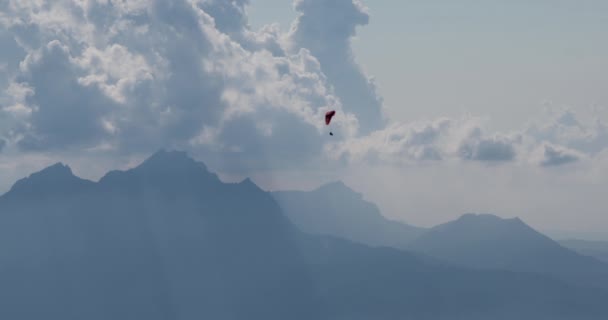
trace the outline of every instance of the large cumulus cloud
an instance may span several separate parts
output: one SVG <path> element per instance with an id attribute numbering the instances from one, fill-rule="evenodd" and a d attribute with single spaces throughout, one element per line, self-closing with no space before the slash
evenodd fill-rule
<path id="1" fill-rule="evenodd" d="M 227 172 L 315 165 L 315 161 L 338 164 L 364 161 L 381 164 L 448 161 L 464 161 L 483 164 L 532 163 L 545 167 L 578 162 L 600 154 L 608 148 L 608 127 L 598 120 L 591 124 L 581 122 L 573 112 L 564 112 L 543 123 L 510 132 L 494 132 L 477 118 L 447 118 L 409 123 L 386 123 L 381 99 L 376 92 L 374 84 L 356 62 L 350 42 L 357 28 L 370 22 L 367 10 L 359 0 L 296 0 L 294 8 L 300 13 L 287 34 L 272 24 L 256 31 L 250 28 L 246 11 L 249 0 L 104 0 L 47 0 L 29 1 L 9 0 L 0 2 L 0 145 L 6 153 L 111 153 L 115 155 L 148 154 L 159 148 L 185 149 Z M 337 134 L 330 138 L 322 115 L 331 108 L 339 111 L 331 129 Z"/>
<path id="2" fill-rule="evenodd" d="M 55 40 L 50 42 L 44 47 L 28 55 L 21 65 L 22 72 L 16 79 L 17 83 L 29 86 L 32 92 L 25 97 L 25 106 L 30 114 L 27 130 L 23 131 L 23 139 L 19 140 L 20 146 L 26 149 L 51 149 L 68 147 L 74 145 L 79 146 L 94 143 L 104 136 L 104 129 L 102 119 L 117 107 L 115 103 L 97 88 L 79 85 L 78 76 L 81 72 L 73 62 L 69 48 Z"/>
<path id="3" fill-rule="evenodd" d="M 336 108 L 342 115 L 335 125 L 341 137 L 353 136 L 359 128 L 356 116 L 341 108 L 343 104 L 322 69 L 318 59 L 306 48 L 286 48 L 277 29 L 270 26 L 259 31 L 251 31 L 244 11 L 248 1 L 191 0 L 85 1 L 10 1 L 2 3 L 0 14 L 2 53 L 0 119 L 3 123 L 0 138 L 8 140 L 8 144 L 23 151 L 112 151 L 118 153 L 149 152 L 162 147 L 183 148 L 215 158 L 219 164 L 233 163 L 234 168 L 281 165 L 287 163 L 304 163 L 321 154 L 326 133 L 322 121 L 323 112 Z"/>
<path id="4" fill-rule="evenodd" d="M 308 48 L 320 62 L 323 70 L 344 105 L 358 117 L 362 134 L 368 134 L 385 126 L 386 122 L 383 115 L 383 101 L 376 91 L 374 82 L 365 75 L 355 61 L 351 45 L 351 38 L 355 36 L 357 27 L 366 25 L 369 21 L 369 16 L 366 9 L 359 0 L 296 0 L 295 5 L 296 10 L 300 13 L 290 32 L 291 44 L 298 48 Z"/>

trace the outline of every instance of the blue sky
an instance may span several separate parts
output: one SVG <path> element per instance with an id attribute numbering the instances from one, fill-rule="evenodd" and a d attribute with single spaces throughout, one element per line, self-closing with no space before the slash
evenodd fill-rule
<path id="1" fill-rule="evenodd" d="M 371 15 L 370 24 L 359 28 L 357 38 L 353 43 L 357 60 L 370 75 L 375 77 L 392 117 L 401 121 L 421 118 L 460 114 L 467 112 L 490 117 L 494 128 L 507 129 L 541 115 L 548 105 L 558 108 L 571 108 L 586 114 L 593 107 L 604 107 L 600 114 L 607 116 L 608 94 L 604 84 L 608 82 L 608 42 L 604 41 L 608 27 L 608 3 L 600 0 L 582 1 L 476 1 L 472 0 L 458 1 L 437 0 L 433 1 L 407 1 L 377 0 L 365 2 Z M 276 22 L 287 30 L 296 14 L 289 1 L 267 0 L 252 0 L 250 21 L 254 29 L 271 22 Z"/>
<path id="2" fill-rule="evenodd" d="M 604 1 L 419 1 L 297 0 L 294 4 L 284 0 L 204 0 L 74 1 L 9 1 L 0 3 L 0 156 L 0 191 L 6 191 L 15 180 L 57 161 L 66 162 L 80 176 L 97 180 L 106 170 L 131 167 L 160 148 L 185 150 L 228 181 L 250 176 L 265 189 L 310 189 L 334 180 L 342 180 L 378 204 L 386 216 L 428 227 L 468 212 L 489 212 L 505 217 L 518 216 L 538 228 L 594 232 L 608 229 L 608 206 L 604 194 L 608 186 L 608 64 L 608 4 Z M 323 124 L 323 113 L 334 108 L 338 112 L 330 129 Z"/>

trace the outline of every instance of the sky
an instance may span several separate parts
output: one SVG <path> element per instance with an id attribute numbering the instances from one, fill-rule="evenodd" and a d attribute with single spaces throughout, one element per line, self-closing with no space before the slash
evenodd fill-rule
<path id="1" fill-rule="evenodd" d="M 228 181 L 250 176 L 264 189 L 311 189 L 329 181 L 342 180 L 377 204 L 386 216 L 420 226 L 433 226 L 468 212 L 493 213 L 503 217 L 518 216 L 538 229 L 598 233 L 608 229 L 608 203 L 603 195 L 608 188 L 608 59 L 608 4 L 604 1 L 435 1 L 281 0 L 141 0 L 125 2 L 116 0 L 0 1 L 0 142 L 0 191 L 7 191 L 15 180 L 55 162 L 68 163 L 79 176 L 96 180 L 108 170 L 131 167 L 160 148 L 185 150 Z M 324 126 L 323 115 L 327 110 L 338 110 L 330 129 Z"/>
<path id="2" fill-rule="evenodd" d="M 541 116 L 547 107 L 577 109 L 583 114 L 607 105 L 608 95 L 603 85 L 608 80 L 607 69 L 608 42 L 604 41 L 608 15 L 608 4 L 604 1 L 471 1 L 400 1 L 379 0 L 368 3 L 371 23 L 359 29 L 353 45 L 357 60 L 370 76 L 374 76 L 392 118 L 400 121 L 449 115 L 456 116 L 467 112 L 490 117 L 494 129 L 508 130 L 519 124 Z M 288 1 L 270 0 L 253 1 L 250 10 L 251 24 L 254 29 L 271 22 L 277 22 L 287 30 L 296 14 Z M 604 107 L 602 117 L 608 115 Z"/>

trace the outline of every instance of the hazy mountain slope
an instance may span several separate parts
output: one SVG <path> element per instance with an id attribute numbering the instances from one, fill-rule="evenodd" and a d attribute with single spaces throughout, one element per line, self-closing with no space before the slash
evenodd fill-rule
<path id="1" fill-rule="evenodd" d="M 602 319 L 608 316 L 608 307 L 605 302 L 608 295 L 605 291 L 569 285 L 539 274 L 488 270 L 470 270 L 420 261 L 417 255 L 390 248 L 373 248 L 330 237 L 314 237 L 308 239 L 303 246 L 312 271 L 324 300 L 329 302 L 328 311 L 331 319 L 364 319 L 368 320 L 399 319 L 446 319 L 479 320 L 485 319 L 502 320 L 514 319 L 531 320 L 582 319 Z"/>
<path id="2" fill-rule="evenodd" d="M 583 255 L 590 256 L 602 261 L 608 264 L 608 241 L 589 241 L 583 240 L 572 239 L 568 240 L 562 240 L 558 241 L 560 245 L 575 251 Z"/>
<path id="3" fill-rule="evenodd" d="M 608 288 L 608 265 L 593 258 L 583 256 L 561 246 L 549 238 L 537 232 L 518 219 L 504 219 L 491 215 L 481 215 L 467 214 L 454 221 L 433 228 L 417 239 L 411 245 L 411 249 L 420 252 L 464 266 L 479 268 L 503 269 L 505 270 L 544 273 L 577 283 Z"/>
<path id="4" fill-rule="evenodd" d="M 55 314 L 57 319 L 199 319 L 202 315 L 215 319 L 256 319 L 281 318 L 310 319 L 318 311 L 312 287 L 294 241 L 295 230 L 269 195 L 247 181 L 240 184 L 223 184 L 200 164 L 179 153 L 159 152 L 135 169 L 124 172 L 111 172 L 95 185 L 73 177 L 67 168 L 49 175 L 46 170 L 20 182 L 0 200 L 0 259 L 2 263 L 0 295 L 0 319 L 40 319 Z"/>
<path id="5" fill-rule="evenodd" d="M 18 182 L 0 201 L 0 318 L 15 320 L 54 319 L 174 319 L 255 320 L 312 319 L 473 319 L 606 319 L 608 294 L 599 290 L 574 287 L 542 276 L 493 271 L 471 271 L 432 263 L 418 255 L 387 248 L 373 248 L 340 239 L 304 234 L 294 228 L 271 196 L 247 180 L 237 184 L 225 184 L 183 153 L 159 152 L 133 170 L 111 172 L 97 183 L 76 178 L 64 165 L 53 166 Z"/>
<path id="6" fill-rule="evenodd" d="M 386 219 L 374 204 L 364 200 L 361 194 L 357 193 L 340 182 L 328 184 L 310 192 L 302 191 L 291 191 L 273 192 L 272 194 L 285 213 L 296 226 L 305 231 L 311 233 L 335 236 L 354 241 L 374 246 L 388 246 L 398 248 L 404 248 L 414 239 L 423 233 L 424 229 L 415 227 L 399 222 Z"/>

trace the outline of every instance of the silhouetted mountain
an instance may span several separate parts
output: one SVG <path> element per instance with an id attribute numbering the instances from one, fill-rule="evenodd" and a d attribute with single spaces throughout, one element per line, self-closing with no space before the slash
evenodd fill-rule
<path id="1" fill-rule="evenodd" d="M 158 152 L 133 170 L 111 172 L 95 184 L 73 178 L 65 167 L 54 166 L 19 182 L 11 191 L 0 199 L 0 260 L 2 267 L 0 293 L 0 319 L 181 319 L 314 319 L 318 308 L 305 264 L 299 255 L 295 242 L 296 230 L 282 214 L 270 195 L 250 183 L 236 184 L 223 184 L 201 164 L 178 152 Z"/>
<path id="2" fill-rule="evenodd" d="M 93 182 L 79 178 L 74 175 L 69 167 L 61 163 L 57 163 L 39 172 L 31 174 L 29 177 L 17 181 L 4 197 L 19 196 L 47 196 L 58 195 L 86 190 L 94 185 Z"/>
<path id="3" fill-rule="evenodd" d="M 310 233 L 334 236 L 373 246 L 387 246 L 397 248 L 404 248 L 414 239 L 423 233 L 424 229 L 415 227 L 399 222 L 386 219 L 380 212 L 376 205 L 364 200 L 361 194 L 354 191 L 341 182 L 335 182 L 324 186 L 312 191 L 284 191 L 272 193 L 284 212 L 295 225 L 304 231 Z"/>
<path id="4" fill-rule="evenodd" d="M 303 250 L 322 297 L 326 304 L 328 319 L 382 320 L 401 319 L 507 320 L 511 319 L 534 320 L 577 319 L 605 319 L 608 315 L 608 307 L 605 302 L 608 297 L 606 291 L 569 285 L 546 276 L 536 274 L 489 270 L 470 270 L 422 261 L 418 255 L 387 247 L 377 248 L 363 246 L 355 243 L 330 237 L 311 237 L 303 244 Z"/>
<path id="5" fill-rule="evenodd" d="M 477 268 L 500 269 L 512 271 L 543 273 L 575 283 L 608 288 L 608 266 L 593 258 L 583 256 L 561 246 L 554 241 L 531 228 L 518 218 L 510 219 L 502 219 L 493 215 L 485 214 L 480 215 L 466 214 L 456 220 L 434 227 L 411 244 L 411 249 L 453 263 L 464 266 Z"/>
<path id="6" fill-rule="evenodd" d="M 583 240 L 572 239 L 568 240 L 564 240 L 558 241 L 560 245 L 570 249 L 584 255 L 593 257 L 606 263 L 608 263 L 608 241 L 591 241 Z"/>
<path id="7" fill-rule="evenodd" d="M 335 238 L 303 234 L 290 223 L 270 194 L 261 190 L 249 180 L 234 184 L 224 184 L 202 164 L 189 158 L 183 153 L 161 151 L 131 170 L 110 172 L 97 183 L 75 178 L 68 167 L 60 165 L 49 168 L 20 181 L 0 199 L 0 319 L 22 320 L 45 319 L 148 319 L 280 320 L 287 319 L 468 319 L 605 319 L 608 314 L 608 292 L 572 286 L 541 275 L 493 271 L 474 271 L 436 264 L 409 253 L 387 248 L 374 248 Z"/>

